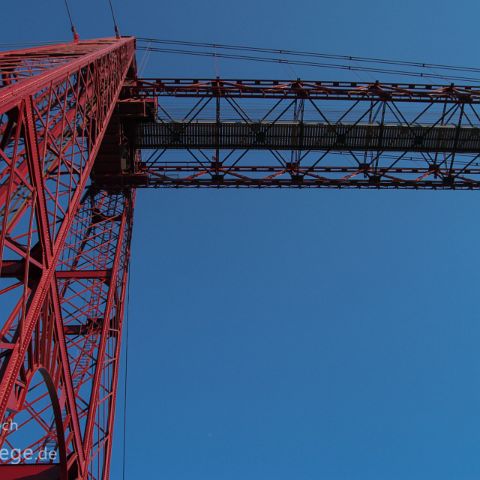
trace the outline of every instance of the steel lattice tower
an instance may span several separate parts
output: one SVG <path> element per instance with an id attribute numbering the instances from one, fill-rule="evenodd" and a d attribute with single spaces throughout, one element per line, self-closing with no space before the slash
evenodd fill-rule
<path id="1" fill-rule="evenodd" d="M 216 79 L 137 79 L 134 37 L 100 39 L 0 53 L 0 414 L 2 423 L 0 448 L 33 452 L 30 458 L 13 459 L 0 453 L 0 478 L 5 479 L 108 479 L 109 473 L 135 193 L 138 187 L 212 188 L 308 187 L 331 188 L 480 189 L 480 92 L 471 87 L 426 84 Z M 45 452 L 55 452 L 55 458 L 38 458 Z M 140 151 L 149 149 L 154 153 L 142 157 Z"/>

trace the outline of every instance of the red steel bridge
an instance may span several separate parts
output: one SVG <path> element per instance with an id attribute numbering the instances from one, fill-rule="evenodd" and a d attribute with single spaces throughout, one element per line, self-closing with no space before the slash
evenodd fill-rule
<path id="1" fill-rule="evenodd" d="M 480 189 L 480 90 L 469 85 L 291 80 L 137 78 L 134 37 L 79 41 L 0 53 L 0 479 L 108 479 L 110 463 L 135 195 L 136 188 L 262 188 L 467 189 Z"/>

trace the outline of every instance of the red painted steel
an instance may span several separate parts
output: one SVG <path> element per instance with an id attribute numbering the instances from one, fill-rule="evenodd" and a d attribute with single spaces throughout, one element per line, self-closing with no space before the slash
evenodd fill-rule
<path id="1" fill-rule="evenodd" d="M 45 463 L 58 464 L 57 468 L 38 474 L 52 478 L 108 478 L 108 463 L 112 440 L 112 425 L 118 369 L 118 360 L 132 218 L 133 196 L 129 190 L 116 195 L 86 189 L 94 162 L 127 75 L 135 75 L 134 38 L 112 39 L 97 40 L 0 53 L 0 260 L 2 316 L 0 347 L 0 420 L 10 428 L 0 429 L 0 462 L 5 465 L 21 462 L 25 471 L 33 472 Z M 16 478 L 22 467 L 0 467 L 0 478 Z M 13 455 L 25 455 L 31 458 L 12 458 Z"/>
<path id="2" fill-rule="evenodd" d="M 141 187 L 202 188 L 260 188 L 291 187 L 300 188 L 480 189 L 480 90 L 473 86 L 406 83 L 245 79 L 141 79 L 125 88 L 131 98 L 146 99 L 156 98 L 158 102 L 157 121 L 129 121 L 130 143 L 137 148 L 153 150 L 130 176 L 98 175 L 96 181 L 105 185 L 130 185 Z"/>
<path id="3" fill-rule="evenodd" d="M 134 84 L 127 87 L 132 96 L 172 95 L 178 97 L 218 97 L 269 99 L 295 99 L 302 98 L 306 99 L 351 100 L 379 100 L 403 102 L 430 102 L 436 99 L 447 99 L 464 102 L 480 103 L 480 90 L 477 86 L 467 85 L 424 84 L 405 82 L 396 83 L 380 82 L 356 82 L 342 81 L 296 80 L 240 79 L 224 79 L 220 78 L 208 79 L 162 78 L 147 78 L 139 80 Z"/>
<path id="4" fill-rule="evenodd" d="M 286 187 L 480 189 L 480 91 L 468 86 L 307 81 L 199 79 L 136 79 L 134 38 L 109 38 L 0 53 L 0 391 L 0 479 L 109 479 L 116 396 L 136 187 Z M 142 160 L 139 149 L 155 150 Z"/>

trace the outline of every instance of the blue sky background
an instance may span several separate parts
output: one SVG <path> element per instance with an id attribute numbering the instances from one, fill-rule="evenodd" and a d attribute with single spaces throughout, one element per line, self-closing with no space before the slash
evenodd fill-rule
<path id="1" fill-rule="evenodd" d="M 479 232 L 479 192 L 331 191 L 322 190 L 218 191 L 157 190 L 138 193 L 131 273 L 127 469 L 127 477 L 178 480 L 293 480 L 480 479 Z M 114 1 L 122 33 L 148 37 L 228 43 L 478 66 L 478 1 L 414 1 L 253 1 L 165 2 L 149 0 Z M 70 38 L 63 1 L 28 1 L 2 5 L 1 42 L 52 40 Z M 322 71 L 280 66 L 170 57 L 151 54 L 143 75 L 172 76 L 233 76 L 322 78 Z M 84 38 L 110 35 L 112 30 L 107 1 L 70 1 L 80 35 Z M 121 438 L 123 405 L 120 398 L 112 479 L 121 479 Z"/>

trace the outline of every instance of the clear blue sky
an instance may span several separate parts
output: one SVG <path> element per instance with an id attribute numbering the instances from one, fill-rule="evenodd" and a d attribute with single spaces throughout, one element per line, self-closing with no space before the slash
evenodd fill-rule
<path id="1" fill-rule="evenodd" d="M 127 477 L 176 480 L 425 480 L 471 480 L 480 478 L 480 423 L 479 220 L 480 193 L 472 192 L 308 191 L 164 191 L 139 191 L 134 234 L 130 304 L 130 349 L 128 409 Z M 478 1 L 318 1 L 226 0 L 167 2 L 155 0 L 114 1 L 122 33 L 152 37 L 230 43 L 478 66 Z M 1 42 L 68 39 L 63 1 L 41 1 L 6 2 L 2 7 Z M 144 74 L 163 76 L 210 76 L 216 74 L 242 76 L 322 76 L 320 71 L 287 70 L 281 66 L 237 64 L 151 55 Z M 113 32 L 106 1 L 71 0 L 73 14 L 81 37 L 107 36 Z M 119 417 L 112 478 L 121 479 L 121 421 Z"/>

